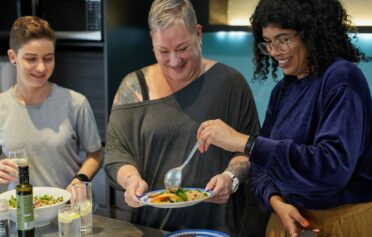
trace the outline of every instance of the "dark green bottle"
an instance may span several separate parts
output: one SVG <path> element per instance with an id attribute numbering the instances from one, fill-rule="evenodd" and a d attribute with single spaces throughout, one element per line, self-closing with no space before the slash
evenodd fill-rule
<path id="1" fill-rule="evenodd" d="M 33 188 L 29 181 L 29 177 L 28 164 L 24 165 L 22 163 L 19 167 L 19 178 L 20 184 L 16 188 L 17 212 L 17 221 L 18 237 L 35 237 L 34 216 L 33 193 Z"/>

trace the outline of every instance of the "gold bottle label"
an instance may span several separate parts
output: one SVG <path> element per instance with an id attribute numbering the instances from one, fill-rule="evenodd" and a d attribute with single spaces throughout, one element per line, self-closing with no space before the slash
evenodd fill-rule
<path id="1" fill-rule="evenodd" d="M 29 195 L 17 195 L 17 222 L 18 230 L 26 230 L 33 229 L 34 227 L 34 216 L 33 199 L 33 195 L 31 194 Z"/>

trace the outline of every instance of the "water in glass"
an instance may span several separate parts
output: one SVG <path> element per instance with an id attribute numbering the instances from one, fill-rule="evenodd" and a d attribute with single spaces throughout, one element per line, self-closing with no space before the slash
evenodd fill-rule
<path id="1" fill-rule="evenodd" d="M 81 223 L 80 210 L 78 206 L 72 206 L 69 204 L 65 204 L 67 205 L 64 205 L 59 208 L 58 219 L 59 233 L 59 237 L 81 237 Z"/>
<path id="2" fill-rule="evenodd" d="M 89 182 L 82 182 L 78 183 L 75 183 L 72 188 L 73 194 L 72 204 L 75 206 L 79 206 L 80 210 L 81 220 L 81 231 L 84 233 L 91 233 L 92 231 L 92 210 L 93 212 L 92 196 L 91 183 Z"/>

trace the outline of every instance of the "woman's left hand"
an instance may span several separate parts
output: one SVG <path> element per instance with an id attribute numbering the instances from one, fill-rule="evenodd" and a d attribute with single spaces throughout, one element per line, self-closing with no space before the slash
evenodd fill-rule
<path id="1" fill-rule="evenodd" d="M 303 231 L 303 229 L 309 226 L 309 221 L 304 218 L 300 213 L 296 207 L 283 201 L 283 199 L 279 196 L 275 195 L 271 197 L 270 198 L 270 203 L 273 209 L 278 216 L 282 223 L 284 227 L 290 235 L 292 237 L 297 237 L 299 233 Z"/>
<path id="2" fill-rule="evenodd" d="M 76 183 L 80 183 L 81 181 L 79 179 L 75 178 L 73 179 L 72 179 L 71 183 L 67 186 L 66 190 L 70 192 L 72 194 L 73 194 L 72 190 L 72 186 Z"/>
<path id="3" fill-rule="evenodd" d="M 208 202 L 215 203 L 219 204 L 226 203 L 228 200 L 232 191 L 232 185 L 231 178 L 227 175 L 222 173 L 215 176 L 210 180 L 205 189 L 207 190 L 211 190 L 215 195 L 211 198 L 205 201 Z"/>

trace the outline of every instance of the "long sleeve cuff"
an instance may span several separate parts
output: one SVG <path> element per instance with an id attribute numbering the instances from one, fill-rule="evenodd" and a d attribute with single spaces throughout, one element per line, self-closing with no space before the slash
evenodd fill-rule
<path id="1" fill-rule="evenodd" d="M 274 195 L 279 195 L 280 197 L 280 192 L 273 184 L 269 184 L 263 194 L 263 197 L 264 203 L 262 203 L 263 207 L 266 212 L 274 212 L 270 204 L 270 197 Z"/>
<path id="2" fill-rule="evenodd" d="M 119 169 L 125 164 L 123 163 L 112 163 L 114 164 L 107 165 L 105 168 L 106 173 L 109 181 L 111 185 L 111 186 L 120 191 L 124 191 L 124 189 L 118 184 L 117 180 L 117 176 Z"/>
<path id="3" fill-rule="evenodd" d="M 251 152 L 250 159 L 250 161 L 263 168 L 266 169 L 274 159 L 276 147 L 280 143 L 277 141 L 260 136 L 259 135 L 256 139 L 254 146 Z"/>

